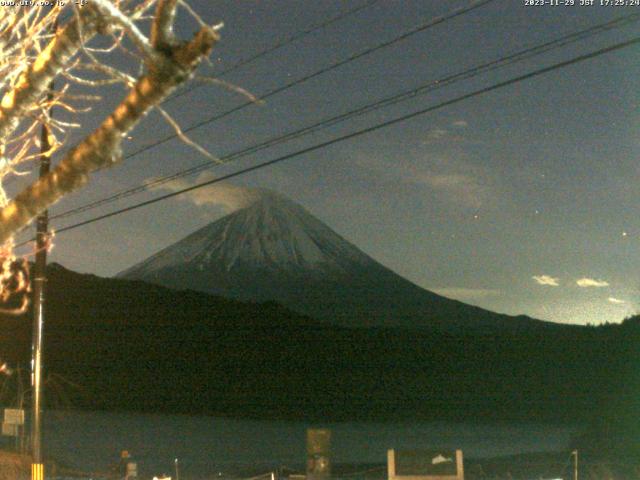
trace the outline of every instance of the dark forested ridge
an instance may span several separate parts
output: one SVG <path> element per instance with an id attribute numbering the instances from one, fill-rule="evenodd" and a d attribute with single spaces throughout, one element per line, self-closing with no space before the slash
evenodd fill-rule
<path id="1" fill-rule="evenodd" d="M 618 325 L 598 327 L 565 327 L 515 334 L 454 334 L 438 331 L 381 328 L 355 329 L 330 326 L 296 314 L 276 304 L 241 303 L 191 291 L 176 291 L 139 282 L 80 275 L 55 265 L 50 269 L 48 318 L 45 333 L 46 372 L 58 374 L 82 387 L 64 391 L 76 408 L 199 413 L 270 418 L 347 419 L 464 419 L 468 420 L 581 422 L 592 419 L 594 412 L 624 412 L 635 407 L 640 393 L 639 355 L 640 322 L 636 317 Z M 27 365 L 29 352 L 30 319 L 6 317 L 3 322 L 0 350 L 5 361 Z M 50 389 L 48 402 L 54 402 L 55 389 Z"/>

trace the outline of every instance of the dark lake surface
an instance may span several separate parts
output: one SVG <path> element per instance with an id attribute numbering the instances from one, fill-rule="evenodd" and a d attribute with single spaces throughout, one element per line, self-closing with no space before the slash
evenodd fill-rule
<path id="1" fill-rule="evenodd" d="M 234 419 L 200 416 L 110 413 L 100 412 L 66 412 L 47 412 L 45 418 L 45 453 L 72 467 L 91 472 L 105 471 L 118 463 L 120 452 L 127 449 L 136 460 L 141 479 L 163 474 L 174 475 L 174 461 L 178 457 L 181 478 L 210 478 L 216 476 L 242 476 L 247 472 L 267 472 L 279 466 L 301 469 L 306 459 L 305 440 L 306 429 L 314 426 L 332 429 L 332 462 L 356 464 L 385 463 L 387 449 L 460 448 L 467 458 L 487 457 L 529 452 L 565 450 L 578 428 L 534 423 L 511 425 L 435 422 L 353 422 L 317 424 L 298 421 L 270 421 Z"/>

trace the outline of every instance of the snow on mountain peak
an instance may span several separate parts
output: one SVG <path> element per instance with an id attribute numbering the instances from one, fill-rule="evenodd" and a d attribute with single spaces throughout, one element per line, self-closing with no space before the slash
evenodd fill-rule
<path id="1" fill-rule="evenodd" d="M 120 275 L 147 275 L 166 268 L 194 268 L 200 271 L 222 268 L 229 271 L 234 268 L 249 267 L 269 270 L 300 271 L 346 271 L 355 266 L 362 266 L 375 262 L 357 248 L 345 240 L 303 208 L 279 193 L 264 189 L 251 189 L 244 207 L 204 227 Z"/>

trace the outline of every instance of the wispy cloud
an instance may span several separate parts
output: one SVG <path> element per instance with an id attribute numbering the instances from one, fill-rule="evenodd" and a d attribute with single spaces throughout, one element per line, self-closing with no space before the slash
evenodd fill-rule
<path id="1" fill-rule="evenodd" d="M 436 127 L 428 131 L 425 137 L 424 144 L 439 143 L 437 142 L 457 143 L 464 142 L 465 138 L 461 134 L 463 129 L 468 128 L 468 122 L 461 119 L 451 122 L 446 128 Z"/>
<path id="2" fill-rule="evenodd" d="M 623 300 L 613 297 L 608 297 L 608 300 L 610 303 L 619 305 L 626 304 L 627 302 Z"/>
<path id="3" fill-rule="evenodd" d="M 586 288 L 592 287 L 599 288 L 608 287 L 609 283 L 605 281 L 601 280 L 597 280 L 592 278 L 588 278 L 584 277 L 586 278 L 581 278 L 576 281 L 576 283 L 579 287 Z"/>
<path id="4" fill-rule="evenodd" d="M 499 296 L 502 292 L 497 289 L 467 288 L 459 287 L 446 287 L 444 288 L 438 288 L 432 289 L 433 292 L 445 297 L 461 300 L 474 300 L 483 298 Z"/>
<path id="5" fill-rule="evenodd" d="M 417 172 L 411 177 L 412 181 L 426 185 L 437 191 L 448 194 L 451 200 L 456 203 L 460 203 L 471 208 L 478 209 L 483 205 L 488 195 L 487 187 L 481 183 L 478 177 L 467 174 L 457 173 L 442 173 L 430 171 L 424 172 Z"/>
<path id="6" fill-rule="evenodd" d="M 495 199 L 495 195 L 492 177 L 486 172 L 484 167 L 475 165 L 463 158 L 454 158 L 448 155 L 426 155 L 419 158 L 406 160 L 401 168 L 389 168 L 389 163 L 375 156 L 361 157 L 356 162 L 362 167 L 375 172 L 378 178 L 391 178 L 399 182 L 427 187 L 434 192 L 448 204 L 460 206 L 476 210 L 487 205 Z"/>
<path id="7" fill-rule="evenodd" d="M 357 161 L 360 165 L 379 174 L 380 178 L 394 177 L 402 183 L 426 186 L 449 206 L 477 210 L 493 205 L 501 195 L 499 184 L 501 180 L 494 173 L 485 162 L 479 162 L 474 150 L 467 151 L 465 133 L 467 121 L 460 119 L 442 125 L 436 125 L 425 132 L 422 144 L 426 146 L 423 150 L 404 159 L 395 159 L 391 162 L 375 153 Z"/>
<path id="8" fill-rule="evenodd" d="M 184 193 L 176 198 L 190 202 L 197 206 L 205 206 L 207 205 L 220 207 L 226 212 L 231 212 L 248 206 L 259 198 L 260 194 L 259 190 L 239 186 L 224 182 L 220 182 Z M 175 192 L 215 178 L 213 174 L 209 172 L 204 172 L 197 177 L 193 182 L 183 179 L 178 179 L 156 186 L 152 186 L 150 190 L 162 190 Z M 155 178 L 149 178 L 146 183 L 152 184 Z"/>
<path id="9" fill-rule="evenodd" d="M 552 277 L 548 275 L 537 275 L 532 277 L 533 280 L 540 285 L 548 286 L 552 286 L 556 287 L 559 286 L 559 278 Z"/>
<path id="10" fill-rule="evenodd" d="M 441 128 L 434 128 L 427 132 L 425 143 L 432 143 L 443 139 L 449 135 L 449 131 L 445 129 Z"/>

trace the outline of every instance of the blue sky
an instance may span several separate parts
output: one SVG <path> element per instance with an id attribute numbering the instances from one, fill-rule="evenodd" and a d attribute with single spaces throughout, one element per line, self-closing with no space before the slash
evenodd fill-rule
<path id="1" fill-rule="evenodd" d="M 424 288 L 493 310 L 568 323 L 619 321 L 638 310 L 640 280 L 639 110 L 640 47 L 633 46 L 491 92 L 388 128 L 237 178 L 235 185 L 272 188 L 289 196 L 374 258 Z M 518 0 L 497 1 L 339 68 L 193 132 L 191 137 L 218 157 L 272 137 L 556 37 L 640 11 L 639 7 L 569 6 L 530 7 Z M 207 189 L 194 196 L 183 196 L 60 235 L 50 258 L 78 271 L 111 276 L 224 214 L 230 207 L 221 190 Z M 470 2 L 466 1 L 380 0 L 369 7 L 234 71 L 223 79 L 258 95 L 335 62 Z M 291 0 L 215 2 L 196 0 L 189 2 L 209 23 L 226 22 L 207 73 L 212 75 L 296 33 L 365 2 Z M 635 23 L 546 54 L 427 94 L 208 171 L 202 178 L 210 178 L 314 144 L 633 37 L 639 31 Z M 62 201 L 51 211 L 55 213 L 103 197 L 112 192 L 207 161 L 186 145 L 173 141 L 132 158 L 116 168 L 96 175 L 90 187 Z M 167 104 L 167 108 L 184 128 L 245 101 L 237 92 L 207 84 Z M 124 152 L 131 152 L 172 131 L 154 114 L 137 129 Z M 56 223 L 57 228 L 164 192 L 156 190 Z M 90 129 L 121 94 L 114 89 L 85 121 Z M 182 16 L 179 31 L 186 36 L 195 28 Z M 197 182 L 197 176 L 182 179 L 184 185 Z"/>

